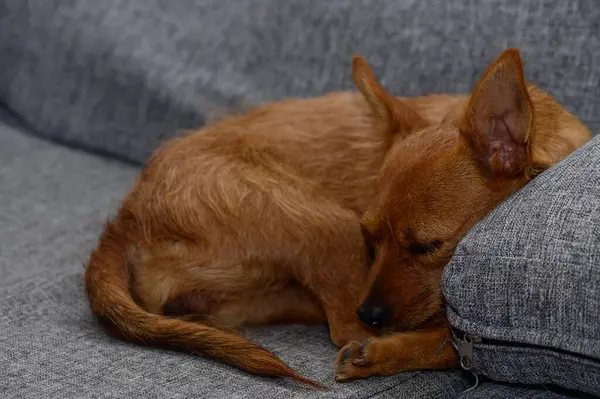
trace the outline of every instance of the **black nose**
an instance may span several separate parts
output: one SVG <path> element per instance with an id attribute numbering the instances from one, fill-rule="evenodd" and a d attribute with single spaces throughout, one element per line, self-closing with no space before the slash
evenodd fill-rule
<path id="1" fill-rule="evenodd" d="M 386 318 L 388 314 L 388 307 L 384 305 L 380 304 L 368 305 L 360 306 L 357 312 L 359 317 L 361 321 L 367 325 L 374 327 L 381 327 L 385 324 Z"/>

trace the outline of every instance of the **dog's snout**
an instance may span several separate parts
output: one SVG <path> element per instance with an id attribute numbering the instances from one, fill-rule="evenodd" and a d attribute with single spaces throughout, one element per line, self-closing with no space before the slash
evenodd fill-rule
<path id="1" fill-rule="evenodd" d="M 389 312 L 389 308 L 385 304 L 379 303 L 373 304 L 366 304 L 358 308 L 358 316 L 362 322 L 369 326 L 376 327 L 382 327 L 385 325 L 387 317 Z"/>

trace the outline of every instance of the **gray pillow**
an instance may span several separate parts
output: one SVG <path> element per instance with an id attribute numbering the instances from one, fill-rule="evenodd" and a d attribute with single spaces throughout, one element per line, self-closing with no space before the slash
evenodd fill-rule
<path id="1" fill-rule="evenodd" d="M 532 384 L 551 384 L 600 396 L 600 137 L 596 136 L 592 141 L 559 164 L 543 173 L 500 206 L 468 233 L 444 272 L 442 287 L 447 303 L 449 318 L 458 339 L 465 367 L 498 381 Z"/>
<path id="2" fill-rule="evenodd" d="M 53 139 L 142 163 L 161 141 L 174 135 L 177 129 L 200 126 L 215 113 L 226 112 L 247 103 L 252 105 L 289 96 L 313 96 L 329 91 L 353 88 L 350 67 L 352 53 L 365 55 L 384 85 L 399 95 L 412 96 L 435 92 L 467 92 L 484 69 L 507 46 L 517 46 L 522 50 L 528 78 L 557 97 L 562 104 L 588 124 L 598 123 L 600 67 L 599 8 L 594 0 L 571 1 L 551 0 L 487 0 L 475 2 L 428 0 L 384 0 L 377 2 L 358 0 L 309 1 L 305 0 L 183 0 L 173 1 L 151 0 L 49 0 L 39 1 L 7 0 L 0 1 L 0 61 L 0 100 L 34 130 Z"/>

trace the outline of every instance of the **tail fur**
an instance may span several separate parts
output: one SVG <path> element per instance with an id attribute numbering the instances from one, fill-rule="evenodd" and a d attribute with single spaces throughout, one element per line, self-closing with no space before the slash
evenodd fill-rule
<path id="1" fill-rule="evenodd" d="M 267 350 L 238 335 L 210 326 L 147 312 L 136 303 L 130 293 L 127 269 L 127 249 L 122 237 L 114 233 L 114 225 L 108 224 L 96 250 L 92 253 L 85 275 L 85 287 L 92 312 L 108 332 L 127 341 L 208 356 L 222 361 L 256 375 L 287 378 L 319 388 L 325 388 L 315 381 L 300 376 L 273 354 Z"/>

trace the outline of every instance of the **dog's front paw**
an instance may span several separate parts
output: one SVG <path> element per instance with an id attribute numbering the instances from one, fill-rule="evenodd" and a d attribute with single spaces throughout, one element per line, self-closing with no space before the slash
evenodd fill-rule
<path id="1" fill-rule="evenodd" d="M 336 360 L 336 382 L 343 382 L 368 377 L 379 374 L 380 368 L 377 362 L 377 340 L 374 338 L 369 338 L 361 343 L 354 341 L 350 342 L 339 351 Z"/>

